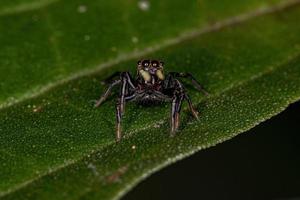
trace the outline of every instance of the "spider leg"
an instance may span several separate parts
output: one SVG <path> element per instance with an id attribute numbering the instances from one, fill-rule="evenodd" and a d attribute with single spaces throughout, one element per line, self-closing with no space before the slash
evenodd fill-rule
<path id="1" fill-rule="evenodd" d="M 130 86 L 131 86 L 131 89 L 134 89 L 135 87 L 134 82 L 129 72 L 115 72 L 115 73 L 108 78 L 108 79 L 103 82 L 105 82 L 109 79 L 111 80 L 112 79 L 117 76 L 120 76 L 120 79 L 115 80 L 111 83 L 109 85 L 106 91 L 105 92 L 95 104 L 95 107 L 99 107 L 107 98 L 111 92 L 112 88 L 117 85 L 121 83 L 122 82 L 122 78 L 125 78 Z M 128 90 L 127 88 L 126 94 L 128 94 Z"/>
<path id="2" fill-rule="evenodd" d="M 125 99 L 125 103 L 127 101 L 131 101 L 132 100 L 136 97 L 136 93 L 133 94 L 129 96 L 126 96 Z"/>
<path id="3" fill-rule="evenodd" d="M 173 84 L 175 78 L 174 78 L 173 74 L 169 73 L 169 75 L 168 73 L 163 83 L 163 87 L 166 88 L 172 88 L 172 84 Z"/>
<path id="4" fill-rule="evenodd" d="M 175 97 L 172 101 L 171 116 L 171 135 L 175 135 L 175 127 L 176 115 L 176 111 L 177 97 Z"/>
<path id="5" fill-rule="evenodd" d="M 134 81 L 135 82 L 129 72 L 124 72 L 123 71 L 122 76 L 125 76 L 127 80 L 129 85 L 131 88 L 131 89 L 135 89 L 136 85 L 135 87 Z"/>
<path id="6" fill-rule="evenodd" d="M 116 142 L 119 142 L 120 141 L 122 136 L 121 135 L 121 120 L 122 116 L 121 109 L 121 103 L 118 102 L 116 106 L 116 123 L 117 121 L 116 126 Z"/>
<path id="7" fill-rule="evenodd" d="M 183 100 L 187 100 L 189 107 L 193 115 L 197 120 L 198 118 L 198 112 L 195 110 L 191 100 L 185 90 L 184 87 L 180 81 L 176 79 L 173 79 L 173 80 L 176 88 L 174 92 L 174 96 L 172 101 L 171 120 L 171 134 L 174 135 L 179 126 L 179 122 L 180 112 Z"/>
<path id="8" fill-rule="evenodd" d="M 199 114 L 195 109 L 190 98 L 186 92 L 185 94 L 185 99 L 187 100 L 190 110 L 195 118 L 198 119 L 199 119 L 198 113 Z"/>
<path id="9" fill-rule="evenodd" d="M 182 95 L 177 95 L 173 98 L 172 102 L 171 117 L 171 135 L 175 135 L 176 132 L 179 126 L 179 120 L 180 113 L 182 102 L 184 98 L 184 97 L 183 93 Z"/>
<path id="10" fill-rule="evenodd" d="M 174 72 L 170 72 L 170 74 L 171 74 L 175 77 L 187 78 L 191 80 L 192 83 L 197 90 L 201 92 L 206 96 L 210 95 L 209 94 L 198 81 L 194 78 L 192 74 L 188 73 L 182 73 Z"/>
<path id="11" fill-rule="evenodd" d="M 127 81 L 125 77 L 123 77 L 122 80 L 122 85 L 119 98 L 118 99 L 116 106 L 116 141 L 118 142 L 120 141 L 122 136 L 121 133 L 121 121 L 123 114 L 125 106 L 125 94 L 127 86 Z"/>
<path id="12" fill-rule="evenodd" d="M 120 96 L 120 107 L 122 115 L 124 111 L 125 101 L 125 96 L 127 89 L 127 80 L 124 78 L 122 78 L 122 84 Z"/>
<path id="13" fill-rule="evenodd" d="M 121 80 L 116 80 L 110 84 L 105 92 L 96 103 L 95 106 L 95 107 L 99 107 L 107 98 L 111 92 L 112 88 L 117 85 L 121 83 Z"/>
<path id="14" fill-rule="evenodd" d="M 131 95 L 127 96 L 129 93 L 129 85 L 133 90 L 135 87 L 133 83 L 132 79 L 129 73 L 127 72 L 122 72 L 121 74 L 121 78 L 122 84 L 119 96 L 116 107 L 116 141 L 118 142 L 120 141 L 122 136 L 121 129 L 121 122 L 123 114 L 125 110 L 125 102 L 130 100 L 134 98 L 135 97 L 135 93 L 134 93 Z"/>
<path id="15" fill-rule="evenodd" d="M 187 100 L 189 107 L 194 117 L 197 119 L 199 118 L 198 116 L 198 112 L 195 110 L 191 100 L 187 93 L 184 89 L 184 87 L 181 82 L 176 79 L 175 80 L 177 83 L 178 87 L 179 87 L 181 92 L 183 93 L 185 100 Z"/>
<path id="16" fill-rule="evenodd" d="M 124 93 L 123 94 L 123 89 L 122 87 L 122 92 L 121 96 L 118 100 L 116 107 L 116 125 L 117 123 L 116 128 L 116 141 L 118 142 L 120 141 L 122 136 L 121 129 L 121 121 L 123 114 L 125 106 L 125 101 L 129 101 L 133 99 L 136 95 L 137 94 L 135 94 L 128 96 L 124 96 L 124 98 L 123 98 L 122 97 Z M 122 110 L 123 107 L 123 112 Z M 122 98 L 123 100 L 122 102 Z"/>
<path id="17" fill-rule="evenodd" d="M 121 98 L 121 102 L 124 102 L 121 105 L 121 112 L 123 113 L 125 109 L 125 101 L 128 99 L 129 101 L 131 96 L 126 96 L 129 95 L 130 91 L 130 89 L 133 90 L 135 89 L 135 85 L 132 83 L 134 82 L 129 72 L 123 72 L 121 73 L 121 77 L 123 84 L 122 83 Z M 132 98 L 134 98 L 133 96 Z M 127 99 L 125 99 L 126 97 Z"/>
<path id="18" fill-rule="evenodd" d="M 184 95 L 181 95 L 178 99 L 178 101 L 176 105 L 175 121 L 175 130 L 177 130 L 179 126 L 179 121 L 180 113 L 182 102 L 184 98 Z"/>

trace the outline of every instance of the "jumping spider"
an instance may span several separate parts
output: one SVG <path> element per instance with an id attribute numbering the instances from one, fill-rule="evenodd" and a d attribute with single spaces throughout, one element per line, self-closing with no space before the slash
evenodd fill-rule
<path id="1" fill-rule="evenodd" d="M 121 140 L 121 120 L 124 110 L 125 102 L 131 101 L 135 101 L 140 104 L 154 105 L 160 102 L 172 102 L 171 115 L 171 135 L 174 135 L 179 126 L 179 115 L 181 108 L 182 101 L 186 100 L 193 115 L 198 120 L 198 113 L 194 108 L 190 99 L 181 82 L 176 78 L 189 78 L 196 89 L 202 92 L 206 95 L 208 94 L 193 76 L 189 73 L 170 72 L 165 76 L 163 71 L 164 63 L 156 60 L 140 60 L 137 64 L 137 73 L 136 78 L 133 78 L 129 72 L 117 72 L 104 81 L 106 83 L 110 82 L 110 83 L 106 91 L 96 103 L 95 107 L 100 106 L 107 98 L 111 92 L 112 88 L 117 85 L 120 85 L 120 93 L 116 105 L 116 140 L 117 142 Z M 118 79 L 114 80 L 118 75 Z"/>

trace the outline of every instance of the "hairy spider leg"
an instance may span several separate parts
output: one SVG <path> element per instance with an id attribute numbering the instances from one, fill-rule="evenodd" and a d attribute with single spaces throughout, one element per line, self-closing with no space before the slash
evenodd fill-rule
<path id="1" fill-rule="evenodd" d="M 180 118 L 179 120 L 181 108 L 183 99 L 184 99 L 184 94 L 181 94 L 179 98 L 178 97 L 178 101 L 176 105 L 175 118 L 175 130 L 177 130 L 179 126 L 179 122 Z"/>
<path id="2" fill-rule="evenodd" d="M 125 95 L 127 84 L 126 78 L 122 77 L 122 85 L 119 98 L 118 99 L 116 105 L 116 138 L 117 142 L 120 141 L 121 137 L 121 120 L 123 115 L 125 103 Z"/>
<path id="3" fill-rule="evenodd" d="M 169 73 L 175 77 L 182 78 L 186 78 L 190 79 L 192 83 L 197 90 L 201 92 L 206 96 L 210 95 L 209 94 L 198 81 L 194 78 L 192 74 L 188 73 L 181 73 L 175 72 L 171 72 Z"/>
<path id="4" fill-rule="evenodd" d="M 197 120 L 198 118 L 198 113 L 194 108 L 192 104 L 192 102 L 184 88 L 183 84 L 179 81 L 176 79 L 172 79 L 176 81 L 176 86 L 179 88 L 175 90 L 174 93 L 175 94 L 172 101 L 171 118 L 171 134 L 174 135 L 179 126 L 180 118 L 179 120 L 181 108 L 183 100 L 186 100 L 193 115 Z"/>
<path id="5" fill-rule="evenodd" d="M 184 99 L 184 94 L 180 94 L 175 96 L 172 101 L 171 116 L 171 135 L 175 135 L 176 132 L 179 126 L 179 120 L 180 122 L 179 116 L 180 118 L 180 112 L 182 104 L 182 102 Z"/>
<path id="6" fill-rule="evenodd" d="M 175 135 L 175 130 L 176 132 L 175 127 L 175 117 L 176 107 L 177 101 L 177 97 L 175 96 L 172 101 L 171 112 L 171 135 Z"/>
<path id="7" fill-rule="evenodd" d="M 122 110 L 120 110 L 122 114 L 123 114 L 125 107 L 124 109 L 126 90 L 127 92 L 126 88 L 127 90 L 127 80 L 124 78 L 123 77 L 121 91 L 120 95 L 119 99 L 120 97 L 120 109 Z"/>
<path id="8" fill-rule="evenodd" d="M 125 72 L 120 74 L 121 78 L 122 84 L 120 92 L 116 105 L 116 141 L 118 142 L 120 141 L 122 136 L 121 131 L 121 122 L 123 114 L 125 110 L 125 101 L 131 98 L 134 95 L 127 96 L 129 92 L 128 84 L 133 89 L 135 88 L 130 75 L 129 72 Z"/>
<path id="9" fill-rule="evenodd" d="M 119 76 L 119 79 L 115 80 L 114 79 L 112 83 L 110 83 L 107 89 L 97 102 L 96 101 L 95 107 L 99 107 L 107 98 L 111 92 L 111 91 L 113 87 L 122 83 L 120 90 L 118 99 L 116 105 L 116 142 L 120 141 L 121 137 L 121 121 L 125 108 L 125 101 L 129 100 L 135 97 L 133 96 L 135 95 L 126 96 L 129 95 L 129 88 L 130 86 L 132 90 L 133 89 L 135 88 L 134 82 L 129 72 L 116 72 L 106 80 L 110 79 L 111 80 L 117 76 Z"/>
<path id="10" fill-rule="evenodd" d="M 171 119 L 171 134 L 174 135 L 177 130 L 179 126 L 179 118 L 182 102 L 184 98 L 185 94 L 185 92 L 183 86 L 177 79 L 173 79 L 174 82 L 177 87 L 178 88 L 174 90 L 174 94 L 172 102 Z"/>
<path id="11" fill-rule="evenodd" d="M 199 114 L 195 109 L 190 98 L 186 92 L 185 95 L 185 99 L 187 100 L 189 107 L 190 110 L 195 118 L 198 120 L 199 118 L 198 114 Z"/>
<path id="12" fill-rule="evenodd" d="M 120 80 L 116 80 L 111 83 L 108 87 L 107 89 L 100 98 L 95 104 L 95 107 L 99 107 L 107 98 L 110 94 L 113 87 L 121 83 L 121 80 L 119 79 Z"/>
<path id="13" fill-rule="evenodd" d="M 196 87 L 197 85 L 198 90 L 204 92 L 205 95 L 208 95 L 208 92 L 206 92 L 197 80 L 189 73 L 185 73 L 171 72 L 169 77 L 189 77 L 193 80 L 191 81 L 195 84 L 192 84 Z M 189 108 L 193 115 L 196 119 L 199 119 L 198 113 L 195 109 L 189 96 L 186 91 L 185 93 L 184 91 L 185 96 L 185 100 L 187 100 L 189 107 Z M 182 88 L 184 88 L 183 84 L 179 81 L 177 79 L 177 84 Z"/>
<path id="14" fill-rule="evenodd" d="M 122 116 L 120 103 L 118 102 L 116 106 L 116 122 L 117 120 L 116 129 L 116 141 L 119 142 L 121 138 L 121 118 Z"/>

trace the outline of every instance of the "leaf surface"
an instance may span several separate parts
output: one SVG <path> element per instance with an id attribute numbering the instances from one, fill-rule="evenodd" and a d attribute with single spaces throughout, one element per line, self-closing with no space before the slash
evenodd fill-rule
<path id="1" fill-rule="evenodd" d="M 4 49 L 0 53 L 0 74 L 1 78 L 0 97 L 1 106 L 0 121 L 0 193 L 1 199 L 117 199 L 144 178 L 163 167 L 205 148 L 212 146 L 229 139 L 249 129 L 282 111 L 291 103 L 300 99 L 300 28 L 297 23 L 300 16 L 300 1 L 252 1 L 248 4 L 222 5 L 216 1 L 192 2 L 196 5 L 186 5 L 178 1 L 151 2 L 148 12 L 138 9 L 135 1 L 87 1 L 85 5 L 78 1 L 54 1 L 48 4 L 42 4 L 21 10 L 9 3 L 0 6 L 0 28 L 11 27 L 0 34 L 0 40 Z M 141 107 L 134 104 L 127 104 L 123 127 L 125 137 L 120 144 L 115 144 L 114 139 L 115 115 L 114 98 L 110 99 L 97 110 L 91 104 L 105 88 L 98 83 L 114 71 L 131 70 L 134 74 L 136 59 L 142 57 L 160 58 L 165 61 L 167 70 L 192 72 L 212 95 L 205 98 L 191 87 L 187 87 L 194 103 L 201 114 L 200 121 L 195 121 L 190 115 L 185 105 L 182 112 L 180 130 L 176 137 L 169 137 L 169 117 L 170 105 L 151 107 Z M 176 26 L 166 26 L 176 20 Z M 157 16 L 150 14 L 154 10 L 158 12 Z M 15 4 L 25 5 L 19 0 Z M 161 12 L 168 8 L 168 13 Z M 22 30 L 27 32 L 20 36 Z"/>

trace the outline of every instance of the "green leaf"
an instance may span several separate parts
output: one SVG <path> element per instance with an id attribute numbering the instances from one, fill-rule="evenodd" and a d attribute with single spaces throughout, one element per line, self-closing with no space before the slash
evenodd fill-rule
<path id="1" fill-rule="evenodd" d="M 300 99 L 300 28 L 298 20 L 300 16 L 300 1 L 269 1 L 253 0 L 246 3 L 238 1 L 194 1 L 187 3 L 172 0 L 151 2 L 149 10 L 140 9 L 137 1 L 58 1 L 28 1 L 17 0 L 0 4 L 0 79 L 0 198 L 8 199 L 117 199 L 143 179 L 163 167 L 203 149 L 229 139 L 249 129 L 282 111 L 291 103 Z M 113 72 L 123 70 L 135 71 L 136 60 L 141 57 L 161 58 L 165 61 L 167 70 L 192 72 L 211 94 L 207 99 L 189 86 L 188 90 L 201 115 L 200 120 L 196 121 L 191 117 L 186 106 L 182 110 L 180 131 L 176 137 L 169 137 L 169 116 L 170 106 L 142 107 L 128 103 L 123 123 L 124 137 L 120 144 L 115 144 L 114 139 L 115 115 L 114 98 L 110 99 L 98 109 L 93 108 L 92 101 L 96 99 L 105 88 L 98 83 Z"/>

